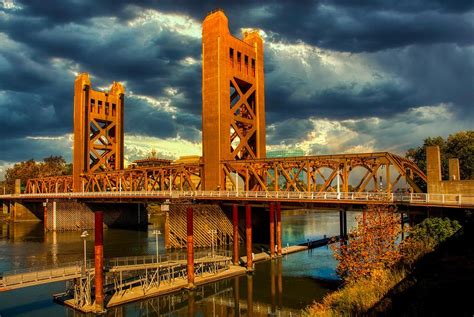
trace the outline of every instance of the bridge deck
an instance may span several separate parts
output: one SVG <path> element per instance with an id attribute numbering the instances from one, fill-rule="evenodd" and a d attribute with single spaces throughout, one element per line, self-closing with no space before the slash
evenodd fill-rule
<path id="1" fill-rule="evenodd" d="M 119 201 L 142 201 L 186 199 L 201 200 L 236 201 L 259 201 L 263 202 L 272 201 L 322 204 L 346 204 L 361 205 L 386 203 L 401 204 L 423 206 L 432 206 L 462 208 L 474 208 L 474 195 L 466 194 L 439 194 L 407 193 L 363 192 L 308 192 L 286 191 L 168 191 L 112 191 L 108 192 L 81 192 L 59 193 L 26 194 L 8 195 L 0 195 L 0 200 L 19 200 L 42 201 L 46 199 L 76 199 L 81 201 L 96 202 Z"/>

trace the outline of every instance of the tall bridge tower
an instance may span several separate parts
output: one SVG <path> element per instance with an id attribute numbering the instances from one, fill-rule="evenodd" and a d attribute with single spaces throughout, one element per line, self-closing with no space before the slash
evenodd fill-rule
<path id="1" fill-rule="evenodd" d="M 119 83 L 114 82 L 109 92 L 103 92 L 92 90 L 88 73 L 83 73 L 78 75 L 75 81 L 74 92 L 74 136 L 73 159 L 73 191 L 82 191 L 82 179 L 80 175 L 103 171 L 121 170 L 124 166 L 123 161 L 124 134 L 123 129 L 124 91 L 124 87 Z"/>
<path id="2" fill-rule="evenodd" d="M 225 187 L 225 177 L 221 161 L 265 158 L 265 117 L 263 41 L 257 31 L 244 32 L 242 40 L 233 37 L 229 32 L 227 16 L 220 9 L 210 13 L 203 22 L 202 35 L 202 127 L 204 172 L 202 182 L 204 190 L 213 190 Z"/>

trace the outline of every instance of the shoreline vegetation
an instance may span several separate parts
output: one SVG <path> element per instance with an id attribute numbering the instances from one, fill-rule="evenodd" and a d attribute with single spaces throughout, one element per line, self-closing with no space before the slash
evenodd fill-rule
<path id="1" fill-rule="evenodd" d="M 398 305 L 405 305 L 402 294 L 408 289 L 416 285 L 418 281 L 412 276 L 419 268 L 424 260 L 434 254 L 445 244 L 455 238 L 460 239 L 464 238 L 465 231 L 457 221 L 446 218 L 428 218 L 419 224 L 409 229 L 409 235 L 402 243 L 397 243 L 393 238 L 399 234 L 392 222 L 395 214 L 385 206 L 380 206 L 367 211 L 358 220 L 358 227 L 351 230 L 349 244 L 334 244 L 333 250 L 339 262 L 337 270 L 338 274 L 344 281 L 340 289 L 325 296 L 321 302 L 316 302 L 302 311 L 302 316 L 341 316 L 364 315 L 399 315 L 404 313 L 397 310 Z M 404 300 L 410 301 L 408 297 Z"/>

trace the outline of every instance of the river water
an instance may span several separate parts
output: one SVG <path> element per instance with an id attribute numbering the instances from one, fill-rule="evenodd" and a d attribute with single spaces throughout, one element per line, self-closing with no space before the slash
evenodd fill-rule
<path id="1" fill-rule="evenodd" d="M 133 303 L 108 310 L 107 316 L 238 316 L 268 316 L 271 312 L 284 316 L 297 316 L 300 310 L 315 301 L 321 300 L 325 294 L 334 290 L 338 283 L 335 271 L 336 264 L 330 248 L 324 247 L 289 255 L 280 259 L 256 264 L 254 273 L 200 287 L 192 292 L 183 292 Z M 42 223 L 18 223 L 14 224 L 0 224 L 0 272 L 16 269 L 42 266 L 77 261 L 81 261 L 83 254 L 83 245 L 79 232 L 43 232 Z M 81 314 L 53 302 L 51 295 L 65 291 L 65 282 L 58 282 L 49 284 L 0 293 L 0 316 L 80 316 Z M 339 228 L 339 216 L 338 212 L 304 211 L 282 211 L 282 246 L 291 245 L 338 234 Z M 164 219 L 159 216 L 151 216 L 148 231 L 109 229 L 104 231 L 104 257 L 129 256 L 155 254 L 155 236 L 151 233 L 155 229 L 160 229 L 163 233 Z M 93 232 L 87 242 L 88 258 L 93 258 Z M 355 213 L 348 212 L 348 227 L 354 226 Z M 165 252 L 162 238 L 159 242 L 160 254 Z"/>

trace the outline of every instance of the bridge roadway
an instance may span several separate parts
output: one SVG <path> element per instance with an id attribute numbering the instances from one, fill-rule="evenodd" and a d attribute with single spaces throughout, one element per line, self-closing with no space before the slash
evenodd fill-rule
<path id="1" fill-rule="evenodd" d="M 364 192 L 308 192 L 286 191 L 111 191 L 109 192 L 84 192 L 21 194 L 0 195 L 0 200 L 43 201 L 47 199 L 73 199 L 85 202 L 143 201 L 187 199 L 206 201 L 238 201 L 269 202 L 294 202 L 298 203 L 362 205 L 386 203 L 419 206 L 425 206 L 459 208 L 474 208 L 474 194 L 442 194 L 408 193 Z"/>
<path id="2" fill-rule="evenodd" d="M 0 292 L 55 282 L 70 280 L 77 278 L 83 277 L 85 272 L 83 262 L 79 261 L 72 263 L 67 263 L 46 267 L 15 270 L 1 273 L 0 282 Z M 158 262 L 156 256 L 121 257 L 117 258 L 106 259 L 105 263 L 105 268 L 107 272 L 114 272 L 135 271 L 160 268 L 177 267 L 186 265 L 186 255 L 176 254 L 159 256 Z M 232 257 L 225 255 L 211 255 L 203 253 L 197 253 L 194 263 L 198 266 L 202 265 L 223 262 L 230 262 Z M 94 274 L 94 266 L 91 260 L 87 262 L 87 274 Z"/>

